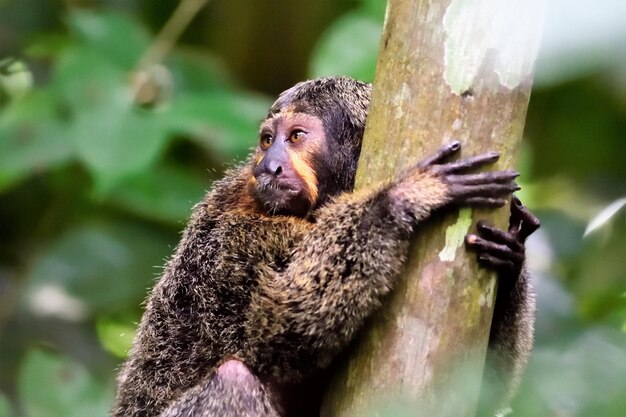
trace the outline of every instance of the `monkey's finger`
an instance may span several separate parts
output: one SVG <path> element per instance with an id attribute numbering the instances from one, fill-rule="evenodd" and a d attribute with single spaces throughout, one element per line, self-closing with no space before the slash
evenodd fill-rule
<path id="1" fill-rule="evenodd" d="M 508 195 L 521 188 L 514 182 L 512 181 L 504 184 L 498 183 L 471 185 L 457 184 L 450 184 L 450 192 L 453 200 L 465 199 L 475 197 L 499 197 Z"/>
<path id="2" fill-rule="evenodd" d="M 522 218 L 521 217 L 521 213 L 519 209 L 519 205 L 521 205 L 521 201 L 517 198 L 513 197 L 511 202 L 510 211 L 509 223 L 509 227 L 508 231 L 517 235 L 521 227 Z"/>
<path id="3" fill-rule="evenodd" d="M 424 168 L 441 162 L 461 149 L 461 143 L 458 141 L 454 141 L 445 145 L 435 152 L 434 154 L 419 162 L 417 166 L 419 168 Z"/>
<path id="4" fill-rule="evenodd" d="M 521 264 L 523 261 L 523 255 L 512 250 L 508 246 L 484 239 L 474 234 L 468 234 L 465 240 L 467 245 L 478 252 L 482 255 L 490 255 L 504 261 L 509 261 L 513 264 Z"/>
<path id="5" fill-rule="evenodd" d="M 477 227 L 478 232 L 482 238 L 491 241 L 508 246 L 512 250 L 521 254 L 523 254 L 524 250 L 523 245 L 519 242 L 514 234 L 504 231 L 492 226 L 481 220 L 478 222 Z"/>
<path id="6" fill-rule="evenodd" d="M 515 211 L 517 217 L 518 216 L 521 220 L 521 226 L 517 236 L 519 241 L 524 242 L 527 238 L 529 236 L 540 227 L 540 223 L 539 219 L 530 212 L 526 207 L 522 205 L 519 199 L 514 198 L 512 202 L 512 216 Z"/>
<path id="7" fill-rule="evenodd" d="M 459 160 L 454 162 L 436 166 L 436 171 L 444 174 L 470 170 L 494 163 L 500 158 L 500 154 L 496 152 L 489 152 L 484 154 Z"/>
<path id="8" fill-rule="evenodd" d="M 483 253 L 478 253 L 477 258 L 478 262 L 483 266 L 488 267 L 492 269 L 499 270 L 505 270 L 509 271 L 515 269 L 515 265 L 512 261 L 501 259 L 491 255 Z"/>
<path id="9" fill-rule="evenodd" d="M 489 183 L 495 183 L 508 182 L 515 179 L 520 175 L 517 171 L 511 170 L 505 171 L 493 171 L 474 174 L 448 175 L 446 177 L 447 182 L 456 183 L 467 185 L 473 185 Z"/>

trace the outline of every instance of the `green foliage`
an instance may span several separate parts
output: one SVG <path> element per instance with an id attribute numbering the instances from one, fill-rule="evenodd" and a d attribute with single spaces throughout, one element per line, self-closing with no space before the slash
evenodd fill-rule
<path id="1" fill-rule="evenodd" d="M 131 324 L 125 324 L 106 318 L 101 318 L 96 324 L 96 328 L 98 335 L 103 347 L 108 351 L 120 358 L 125 358 L 132 345 L 135 334 L 135 326 Z"/>
<path id="2" fill-rule="evenodd" d="M 23 99 L 13 103 L 0 114 L 0 192 L 14 185 L 33 173 L 45 171 L 69 162 L 72 158 L 73 150 L 71 145 L 64 134 L 64 128 L 62 124 L 56 117 L 53 110 L 53 98 L 49 91 L 35 91 Z M 31 123 L 34 119 L 38 123 Z"/>
<path id="3" fill-rule="evenodd" d="M 0 187 L 8 187 L 22 180 L 34 171 L 33 167 L 46 168 L 75 159 L 80 160 L 93 176 L 96 194 L 104 196 L 123 181 L 146 172 L 158 164 L 171 141 L 182 133 L 203 149 L 227 159 L 244 155 L 253 143 L 257 125 L 269 103 L 264 97 L 224 87 L 221 83 L 225 78 L 220 69 L 211 59 L 200 59 L 188 54 L 177 54 L 173 60 L 176 80 L 184 79 L 172 100 L 153 110 L 139 108 L 134 104 L 130 73 L 150 44 L 147 32 L 130 19 L 117 14 L 76 12 L 69 15 L 70 29 L 74 36 L 68 38 L 55 56 L 51 85 L 38 90 L 25 100 L 9 105 L 0 118 L 1 146 L 18 150 L 17 159 L 12 158 L 0 167 Z M 5 152 L 7 160 L 11 153 Z"/>
<path id="4" fill-rule="evenodd" d="M 12 415 L 12 409 L 8 399 L 0 392 L 0 417 L 8 417 Z"/>
<path id="5" fill-rule="evenodd" d="M 86 46 L 99 57 L 103 57 L 114 66 L 128 70 L 132 70 L 137 63 L 140 56 L 149 47 L 151 40 L 151 36 L 143 27 L 127 17 L 119 14 L 104 12 L 95 13 L 84 11 L 76 11 L 69 15 L 68 21 L 70 29 L 77 40 L 77 44 Z"/>
<path id="6" fill-rule="evenodd" d="M 270 104 L 265 98 L 248 94 L 236 93 L 232 92 L 217 92 L 207 96 L 191 93 L 174 99 L 163 114 L 163 121 L 166 127 L 177 132 L 190 134 L 194 142 L 229 159 L 240 157 L 248 153 L 254 142 L 247 140 L 241 140 L 241 138 L 255 138 L 258 125 Z"/>
<path id="7" fill-rule="evenodd" d="M 80 222 L 61 234 L 42 249 L 41 256 L 34 258 L 28 278 L 30 292 L 34 292 L 45 285 L 55 285 L 65 290 L 70 295 L 84 302 L 92 313 L 120 314 L 136 311 L 137 306 L 132 303 L 144 297 L 147 289 L 160 270 L 154 267 L 169 254 L 168 235 L 139 224 L 119 219 L 100 219 Z"/>
<path id="8" fill-rule="evenodd" d="M 159 124 L 160 120 L 154 112 L 138 108 L 134 104 L 126 80 L 128 76 L 121 67 L 117 67 L 103 55 L 98 55 L 97 50 L 88 45 L 66 50 L 60 61 L 57 78 L 58 90 L 73 113 L 73 121 L 67 132 L 73 143 L 77 155 L 86 165 L 93 174 L 99 190 L 107 190 L 122 179 L 147 169 L 154 163 L 166 145 L 167 133 Z"/>
<path id="9" fill-rule="evenodd" d="M 112 403 L 112 380 L 115 364 L 109 359 L 126 357 L 141 310 L 141 304 L 175 244 L 182 224 L 210 185 L 207 169 L 221 171 L 223 162 L 244 157 L 256 140 L 258 123 L 264 115 L 270 101 L 262 95 L 239 88 L 219 60 L 195 49 L 175 49 L 164 64 L 174 87 L 155 108 L 141 108 L 134 103 L 132 76 L 140 59 L 152 42 L 150 33 L 136 21 L 123 14 L 101 11 L 72 11 L 66 16 L 67 30 L 47 36 L 36 35 L 27 49 L 33 59 L 44 59 L 50 70 L 46 80 L 24 95 L 0 102 L 0 205 L 2 214 L 10 220 L 5 242 L 0 243 L 0 259 L 12 279 L 8 281 L 9 292 L 0 292 L 0 326 L 6 310 L 16 322 L 52 321 L 91 330 L 78 339 L 93 339 L 100 351 L 78 345 L 75 352 L 46 339 L 61 351 L 58 356 L 32 350 L 15 365 L 0 373 L 0 387 L 14 385 L 15 399 L 28 416 L 105 416 Z M 4 352 L 19 352 L 43 336 L 38 332 L 0 337 L 0 349 Z M 0 415 L 13 416 L 9 401 L 0 396 Z M 93 373 L 84 369 L 84 358 L 92 358 L 88 365 L 107 371 Z M 18 303 L 6 302 L 6 294 L 18 292 Z M 27 255 L 13 259 L 13 246 Z"/>
<path id="10" fill-rule="evenodd" d="M 0 104 L 5 100 L 14 100 L 19 99 L 25 95 L 31 90 L 33 82 L 32 74 L 24 62 L 9 58 L 0 60 Z"/>
<path id="11" fill-rule="evenodd" d="M 382 28 L 380 22 L 366 13 L 358 11 L 346 15 L 333 24 L 321 39 L 313 56 L 311 67 L 311 76 L 316 77 L 336 75 L 346 75 L 369 82 L 373 81 L 380 37 Z"/>
<path id="12" fill-rule="evenodd" d="M 621 417 L 626 409 L 626 398 L 623 393 L 626 382 L 626 353 L 623 336 L 618 336 L 613 331 L 605 329 L 594 329 L 580 335 L 565 346 L 540 346 L 535 352 L 521 393 L 514 406 L 516 416 L 531 416 L 552 415 L 557 410 L 566 415 L 587 416 Z"/>
<path id="13" fill-rule="evenodd" d="M 387 2 L 386 0 L 362 0 L 362 4 L 361 9 L 364 13 L 382 22 L 384 17 L 386 8 Z"/>
<path id="14" fill-rule="evenodd" d="M 184 219 L 190 215 L 192 205 L 199 201 L 208 187 L 206 181 L 190 170 L 180 166 L 170 165 L 160 165 L 149 171 L 143 171 L 139 174 L 123 181 L 109 193 L 109 202 L 128 211 L 144 218 L 174 225 L 178 225 Z"/>
<path id="15" fill-rule="evenodd" d="M 76 363 L 63 358 L 36 350 L 29 352 L 23 362 L 23 366 L 19 376 L 18 385 L 21 399 L 28 417 L 71 417 L 102 416 L 106 415 L 112 401 L 111 392 L 95 380 L 83 367 Z"/>

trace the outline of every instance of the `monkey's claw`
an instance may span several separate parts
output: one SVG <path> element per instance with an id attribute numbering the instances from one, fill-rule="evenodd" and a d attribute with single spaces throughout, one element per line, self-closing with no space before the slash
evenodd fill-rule
<path id="1" fill-rule="evenodd" d="M 454 141 L 447 144 L 442 147 L 432 155 L 426 158 L 417 164 L 417 168 L 424 168 L 443 162 L 444 160 L 458 152 L 461 148 L 461 143 L 458 141 Z"/>
<path id="2" fill-rule="evenodd" d="M 509 222 L 509 232 L 513 234 L 519 242 L 524 243 L 529 236 L 540 227 L 540 220 L 530 212 L 521 202 L 517 197 L 513 197 L 511 205 L 511 212 Z"/>

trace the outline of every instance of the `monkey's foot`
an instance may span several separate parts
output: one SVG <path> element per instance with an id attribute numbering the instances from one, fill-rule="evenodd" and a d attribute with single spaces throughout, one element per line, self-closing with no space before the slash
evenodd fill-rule
<path id="1" fill-rule="evenodd" d="M 498 271 L 520 271 L 525 259 L 525 239 L 540 226 L 539 220 L 525 207 L 521 204 L 520 200 L 514 197 L 512 201 L 509 228 L 506 232 L 488 224 L 484 221 L 479 221 L 477 225 L 478 235 L 470 234 L 466 235 L 466 243 L 469 247 L 477 252 L 477 259 L 480 264 Z"/>

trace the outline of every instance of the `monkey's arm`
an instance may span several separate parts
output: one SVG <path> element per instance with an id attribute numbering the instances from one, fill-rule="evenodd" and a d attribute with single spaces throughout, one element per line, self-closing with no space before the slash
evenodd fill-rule
<path id="1" fill-rule="evenodd" d="M 258 291 L 253 295 L 245 326 L 246 338 L 249 342 L 249 348 L 243 360 L 261 375 L 271 375 L 279 379 L 285 375 L 296 375 L 326 366 L 335 354 L 343 349 L 368 316 L 380 305 L 383 298 L 393 287 L 404 262 L 413 230 L 434 211 L 448 204 L 483 204 L 500 205 L 505 202 L 500 199 L 518 188 L 513 179 L 518 175 L 511 171 L 470 174 L 466 171 L 494 162 L 498 157 L 495 153 L 444 164 L 440 162 L 460 149 L 457 142 L 444 148 L 398 180 L 373 191 L 343 196 L 321 209 L 314 223 L 295 250 L 286 269 L 279 273 L 268 270 L 260 276 Z"/>
<path id="2" fill-rule="evenodd" d="M 525 265 L 525 239 L 540 226 L 539 220 L 523 206 L 517 198 L 513 198 L 511 205 L 511 214 L 508 232 L 497 229 L 482 222 L 478 223 L 478 232 L 480 236 L 468 235 L 467 242 L 469 246 L 477 250 L 478 261 L 483 265 L 495 269 L 498 273 L 498 289 L 494 311 L 482 390 L 479 416 L 493 416 L 497 410 L 507 406 L 515 393 L 532 351 L 534 327 L 535 301 L 530 276 Z"/>

